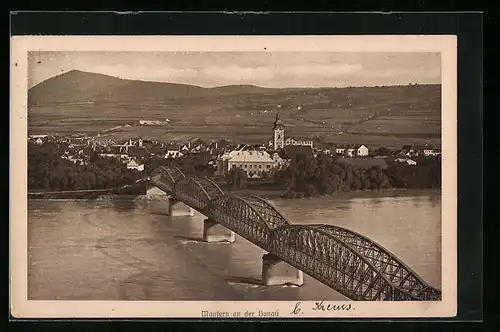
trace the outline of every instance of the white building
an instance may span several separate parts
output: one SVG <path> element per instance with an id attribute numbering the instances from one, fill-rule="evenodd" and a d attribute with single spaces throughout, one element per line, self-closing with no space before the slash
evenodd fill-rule
<path id="1" fill-rule="evenodd" d="M 408 164 L 409 165 L 413 166 L 417 165 L 417 162 L 411 159 L 407 158 L 399 158 L 395 159 L 395 162 Z"/>
<path id="2" fill-rule="evenodd" d="M 426 156 L 435 156 L 439 155 L 439 152 L 434 149 L 428 148 L 424 148 L 423 150 L 423 154 Z"/>
<path id="3" fill-rule="evenodd" d="M 183 156 L 185 155 L 180 151 L 176 150 L 167 150 L 164 158 L 179 158 Z"/>
<path id="4" fill-rule="evenodd" d="M 144 171 L 144 164 L 140 164 L 134 159 L 132 159 L 127 165 L 127 169 L 134 169 L 140 171 Z"/>
<path id="5" fill-rule="evenodd" d="M 369 155 L 369 150 L 366 146 L 361 144 L 362 145 L 356 145 L 338 146 L 334 149 L 336 154 L 345 156 L 350 157 L 365 157 Z"/>
<path id="6" fill-rule="evenodd" d="M 357 147 L 357 156 L 364 157 L 369 155 L 369 150 L 365 145 L 361 145 Z"/>
<path id="7" fill-rule="evenodd" d="M 311 140 L 296 140 L 293 138 L 287 138 L 285 141 L 285 145 L 288 146 L 292 145 L 293 146 L 308 146 L 313 147 L 313 141 Z"/>
<path id="8" fill-rule="evenodd" d="M 250 176 L 257 177 L 261 176 L 265 172 L 270 172 L 283 164 L 285 160 L 281 159 L 276 153 L 272 156 L 268 153 L 264 151 L 235 150 L 224 154 L 217 159 L 217 165 L 218 173 L 222 175 L 226 174 L 234 168 L 239 168 L 245 171 Z"/>

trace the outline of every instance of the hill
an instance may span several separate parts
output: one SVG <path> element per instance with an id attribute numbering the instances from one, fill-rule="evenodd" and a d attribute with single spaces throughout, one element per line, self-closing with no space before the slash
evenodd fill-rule
<path id="1" fill-rule="evenodd" d="M 48 79 L 29 89 L 28 96 L 28 102 L 30 106 L 66 103 L 116 101 L 155 100 L 161 101 L 171 99 L 205 97 L 209 96 L 254 93 L 262 93 L 268 90 L 273 90 L 250 85 L 234 85 L 211 88 L 205 88 L 192 85 L 145 81 L 122 79 L 107 75 L 74 70 Z"/>
<path id="2" fill-rule="evenodd" d="M 310 138 L 320 136 L 325 140 L 337 143 L 359 143 L 399 147 L 403 144 L 439 144 L 441 129 L 441 85 L 416 85 L 377 87 L 269 89 L 251 85 L 234 85 L 211 88 L 206 88 L 190 85 L 126 80 L 99 74 L 72 71 L 45 81 L 29 90 L 28 129 L 30 133 L 64 133 L 81 132 L 96 133 L 116 126 L 131 125 L 127 130 L 111 133 L 107 132 L 104 138 L 119 139 L 134 136 L 141 136 L 164 140 L 173 140 L 200 137 L 206 139 L 223 137 L 238 140 L 266 142 L 272 133 L 272 125 L 278 105 L 284 122 L 287 136 L 304 137 Z M 137 126 L 139 119 L 161 120 L 170 119 L 167 127 Z"/>

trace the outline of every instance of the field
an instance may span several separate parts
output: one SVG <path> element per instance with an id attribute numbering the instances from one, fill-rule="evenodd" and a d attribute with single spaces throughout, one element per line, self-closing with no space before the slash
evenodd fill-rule
<path id="1" fill-rule="evenodd" d="M 398 147 L 404 144 L 440 144 L 441 122 L 441 94 L 439 85 L 306 89 L 261 89 L 249 92 L 245 86 L 232 88 L 231 93 L 221 93 L 218 89 L 192 96 L 171 97 L 138 91 L 133 95 L 134 89 L 127 89 L 126 95 L 112 94 L 105 97 L 98 95 L 91 98 L 91 102 L 75 102 L 52 100 L 31 101 L 28 117 L 28 129 L 30 134 L 64 134 L 77 132 L 95 134 L 100 132 L 103 139 L 124 139 L 141 136 L 147 138 L 161 140 L 184 140 L 188 138 L 216 139 L 225 138 L 247 142 L 267 142 L 271 138 L 274 119 L 278 108 L 285 127 L 286 135 L 311 138 L 322 136 L 325 140 L 335 143 L 363 143 L 373 147 L 377 146 Z M 161 120 L 170 119 L 168 126 L 138 126 L 138 120 Z M 107 129 L 128 124 L 130 127 L 112 132 L 104 133 Z"/>

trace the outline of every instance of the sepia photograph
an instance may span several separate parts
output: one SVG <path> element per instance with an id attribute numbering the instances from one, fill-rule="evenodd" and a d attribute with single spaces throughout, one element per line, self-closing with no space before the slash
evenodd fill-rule
<path id="1" fill-rule="evenodd" d="M 18 193 L 21 219 L 11 221 L 12 236 L 19 236 L 20 260 L 11 261 L 11 272 L 27 274 L 18 282 L 23 303 L 51 317 L 89 315 L 140 315 L 134 306 L 146 303 L 159 310 L 141 310 L 146 316 L 222 318 L 333 317 L 399 316 L 382 306 L 402 311 L 400 316 L 451 316 L 456 308 L 456 212 L 444 208 L 457 209 L 453 176 L 456 172 L 456 128 L 445 129 L 456 120 L 456 38 L 443 36 L 354 37 L 176 37 L 161 37 L 146 43 L 148 37 L 130 37 L 139 43 L 125 43 L 118 37 L 54 37 L 20 37 L 18 57 L 12 57 L 12 71 L 19 70 L 13 92 L 12 125 L 22 126 L 11 142 L 21 146 L 15 173 L 21 178 Z M 72 315 L 62 313 L 78 303 Z"/>

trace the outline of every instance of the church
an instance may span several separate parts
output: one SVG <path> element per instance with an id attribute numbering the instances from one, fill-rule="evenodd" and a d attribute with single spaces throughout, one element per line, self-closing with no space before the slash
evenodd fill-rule
<path id="1" fill-rule="evenodd" d="M 313 140 L 297 140 L 293 138 L 289 137 L 285 139 L 285 134 L 283 121 L 279 118 L 279 112 L 278 110 L 274 124 L 273 130 L 274 132 L 273 136 L 273 140 L 269 142 L 275 152 L 282 149 L 286 146 L 309 146 L 313 149 Z"/>

